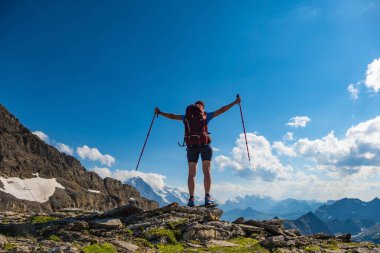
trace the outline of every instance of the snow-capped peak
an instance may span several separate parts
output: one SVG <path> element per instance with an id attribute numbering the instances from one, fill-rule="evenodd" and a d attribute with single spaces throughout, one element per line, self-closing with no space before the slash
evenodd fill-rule
<path id="1" fill-rule="evenodd" d="M 173 188 L 169 186 L 165 185 L 162 187 L 153 187 L 142 178 L 137 176 L 136 177 L 132 177 L 125 180 L 124 183 L 134 186 L 140 193 L 143 197 L 157 201 L 160 206 L 164 206 L 173 202 L 177 202 L 180 204 L 186 205 L 189 197 L 189 194 L 182 191 L 177 188 Z"/>

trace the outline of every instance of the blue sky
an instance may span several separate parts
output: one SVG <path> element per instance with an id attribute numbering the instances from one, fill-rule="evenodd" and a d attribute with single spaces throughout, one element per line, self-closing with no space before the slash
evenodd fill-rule
<path id="1" fill-rule="evenodd" d="M 323 199 L 347 196 L 368 199 L 380 195 L 380 170 L 378 134 L 379 98 L 380 18 L 380 3 L 374 0 L 338 1 L 111 1 L 104 2 L 84 1 L 0 1 L 0 101 L 32 131 L 40 131 L 49 136 L 49 143 L 53 145 L 65 144 L 72 149 L 73 153 L 88 169 L 101 168 L 112 176 L 129 177 L 136 164 L 155 106 L 159 106 L 163 111 L 181 114 L 188 104 L 200 99 L 206 101 L 206 110 L 212 111 L 234 100 L 236 93 L 240 94 L 252 151 L 252 164 L 246 162 L 240 154 L 241 145 L 237 141 L 242 131 L 238 108 L 234 108 L 209 123 L 215 149 L 213 171 L 214 195 L 221 200 L 238 195 L 261 193 L 279 198 L 289 197 Z M 159 117 L 155 123 L 139 170 L 144 173 L 159 186 L 166 183 L 172 186 L 186 188 L 187 168 L 185 150 L 177 146 L 183 135 L 183 123 Z M 294 127 L 287 125 L 292 117 L 306 117 L 305 127 Z M 293 140 L 283 139 L 287 132 L 293 133 Z M 198 184 L 202 182 L 202 174 L 199 170 L 197 177 Z"/>

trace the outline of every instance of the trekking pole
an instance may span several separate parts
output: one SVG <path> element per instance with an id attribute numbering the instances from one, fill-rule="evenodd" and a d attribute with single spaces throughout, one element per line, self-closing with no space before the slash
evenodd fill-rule
<path id="1" fill-rule="evenodd" d="M 242 111 L 241 102 L 238 103 L 239 105 L 241 117 L 243 128 L 245 139 L 247 151 L 249 161 L 250 161 L 250 157 L 248 145 L 247 141 L 246 132 L 244 120 Z M 238 98 L 240 97 L 238 93 L 236 97 Z"/>
<path id="2" fill-rule="evenodd" d="M 155 112 L 149 128 L 144 144 L 139 158 L 137 165 L 135 170 L 137 170 L 142 156 L 147 142 L 149 135 L 155 119 L 157 115 L 158 118 L 158 112 L 157 114 L 155 110 Z"/>

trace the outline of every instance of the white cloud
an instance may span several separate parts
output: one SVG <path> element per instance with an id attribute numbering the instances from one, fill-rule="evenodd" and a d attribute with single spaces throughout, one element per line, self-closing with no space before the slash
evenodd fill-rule
<path id="1" fill-rule="evenodd" d="M 32 133 L 37 136 L 43 141 L 47 143 L 49 143 L 49 136 L 44 133 L 45 132 L 39 131 L 36 131 L 32 132 Z"/>
<path id="2" fill-rule="evenodd" d="M 294 133 L 292 132 L 288 132 L 283 136 L 283 140 L 287 141 L 291 141 L 294 140 Z"/>
<path id="3" fill-rule="evenodd" d="M 212 150 L 215 152 L 220 151 L 220 149 L 215 147 L 212 147 Z"/>
<path id="4" fill-rule="evenodd" d="M 232 168 L 236 170 L 242 170 L 243 168 L 238 162 L 233 160 L 228 157 L 223 155 L 218 155 L 220 156 L 215 157 L 215 161 L 217 165 L 218 169 L 222 170 L 222 171 L 226 168 Z"/>
<path id="5" fill-rule="evenodd" d="M 133 170 L 127 171 L 129 170 L 119 170 L 111 171 L 110 169 L 106 168 L 101 168 L 95 167 L 89 170 L 96 172 L 101 178 L 109 177 L 117 179 L 123 182 L 127 179 L 129 178 L 138 177 L 142 178 L 143 180 L 156 190 L 162 190 L 166 184 L 165 183 L 165 179 L 166 177 L 160 174 L 154 173 L 146 173 L 138 171 Z"/>
<path id="6" fill-rule="evenodd" d="M 288 178 L 288 174 L 292 171 L 292 166 L 284 166 L 272 152 L 271 144 L 262 136 L 251 133 L 247 133 L 247 140 L 250 154 L 252 158 L 251 161 L 248 160 L 245 139 L 244 138 L 244 134 L 240 134 L 239 138 L 236 141 L 236 145 L 232 151 L 232 157 L 223 156 L 223 155 L 215 157 L 215 163 L 217 168 L 222 169 L 228 168 L 232 169 L 240 176 L 247 179 L 260 179 L 264 181 L 273 181 L 277 179 L 283 180 Z"/>
<path id="7" fill-rule="evenodd" d="M 359 98 L 359 89 L 353 84 L 349 84 L 348 88 L 346 89 L 349 91 L 351 98 L 351 99 L 356 100 Z"/>
<path id="8" fill-rule="evenodd" d="M 247 194 L 259 194 L 268 195 L 280 199 L 284 198 L 313 199 L 323 200 L 332 199 L 339 199 L 345 197 L 354 197 L 369 200 L 377 196 L 380 191 L 380 116 L 374 118 L 350 127 L 342 138 L 337 137 L 333 131 L 319 139 L 313 139 L 303 138 L 290 145 L 283 142 L 275 142 L 271 145 L 264 137 L 249 133 L 249 144 L 252 160 L 251 164 L 246 157 L 245 142 L 241 134 L 230 156 L 216 156 L 215 161 L 216 167 L 231 169 L 247 180 L 237 184 L 222 182 L 214 184 L 212 188 L 216 199 L 223 201 L 237 195 L 243 196 Z M 278 155 L 293 157 L 291 159 L 285 159 L 292 167 L 281 161 L 271 150 L 277 151 Z M 249 179 L 262 179 L 253 182 Z M 267 174 L 273 177 L 261 176 Z"/>
<path id="9" fill-rule="evenodd" d="M 297 128 L 300 127 L 304 127 L 308 124 L 307 123 L 311 121 L 311 119 L 309 117 L 305 116 L 294 116 L 296 117 L 292 117 L 286 125 Z"/>
<path id="10" fill-rule="evenodd" d="M 57 149 L 64 153 L 68 154 L 69 155 L 73 155 L 73 149 L 67 145 L 62 143 L 58 143 L 55 145 Z"/>
<path id="11" fill-rule="evenodd" d="M 86 159 L 86 158 L 92 161 L 98 161 L 102 164 L 109 166 L 113 166 L 111 165 L 115 162 L 115 158 L 110 155 L 106 154 L 105 155 L 101 154 L 99 150 L 96 148 L 91 148 L 86 145 L 85 145 L 81 147 L 78 147 L 76 151 L 78 155 L 79 155 L 81 159 Z"/>
<path id="12" fill-rule="evenodd" d="M 310 140 L 307 138 L 301 139 L 292 145 L 288 146 L 284 145 L 280 145 L 282 150 L 286 150 L 282 155 L 289 155 L 293 156 L 289 149 L 293 150 L 297 156 L 310 160 L 316 163 L 318 169 L 328 171 L 330 176 L 347 176 L 355 174 L 363 175 L 367 174 L 377 174 L 380 169 L 380 116 L 374 118 L 359 124 L 348 129 L 344 137 L 339 139 L 335 135 L 333 131 L 321 139 Z"/>
<path id="13" fill-rule="evenodd" d="M 276 150 L 279 155 L 284 155 L 292 157 L 295 157 L 296 155 L 295 150 L 294 152 L 293 148 L 286 146 L 284 143 L 280 142 L 274 142 L 272 146 L 272 148 Z"/>
<path id="14" fill-rule="evenodd" d="M 110 170 L 111 169 L 105 168 L 94 167 L 89 170 L 93 171 L 98 174 L 101 178 L 112 177 L 112 174 Z"/>
<path id="15" fill-rule="evenodd" d="M 368 65 L 366 73 L 365 86 L 370 90 L 375 92 L 379 92 L 380 90 L 380 58 L 376 59 L 374 59 L 373 62 Z"/>

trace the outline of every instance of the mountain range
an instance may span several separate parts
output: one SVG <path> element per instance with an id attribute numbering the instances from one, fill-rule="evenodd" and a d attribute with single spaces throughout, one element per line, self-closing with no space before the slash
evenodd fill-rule
<path id="1" fill-rule="evenodd" d="M 321 220 L 327 222 L 335 219 L 342 220 L 352 219 L 357 220 L 361 220 L 365 219 L 372 220 L 376 222 L 380 222 L 380 199 L 375 197 L 372 201 L 366 202 L 359 199 L 349 198 L 344 198 L 331 205 L 324 205 L 318 208 L 315 213 Z"/>
<path id="2" fill-rule="evenodd" d="M 347 198 L 343 198 L 330 205 L 323 205 L 316 209 L 314 213 L 310 212 L 294 220 L 289 220 L 285 221 L 285 228 L 298 228 L 302 234 L 313 234 L 321 232 L 328 234 L 340 234 L 349 233 L 353 235 L 353 239 L 359 241 L 367 241 L 369 240 L 378 243 L 380 240 L 380 227 L 378 223 L 379 219 L 380 207 L 378 198 L 373 199 L 372 201 L 366 202 L 359 199 Z"/>
<path id="3" fill-rule="evenodd" d="M 283 200 L 276 200 L 269 196 L 261 195 L 253 195 L 247 195 L 243 197 L 237 197 L 233 199 L 226 201 L 220 208 L 224 211 L 223 218 L 231 221 L 243 215 L 239 214 L 244 214 L 246 219 L 260 219 L 258 220 L 268 219 L 272 218 L 276 216 L 283 219 L 295 219 L 310 211 L 314 211 L 320 206 L 324 204 L 323 202 L 308 200 L 299 200 L 290 198 Z"/>

